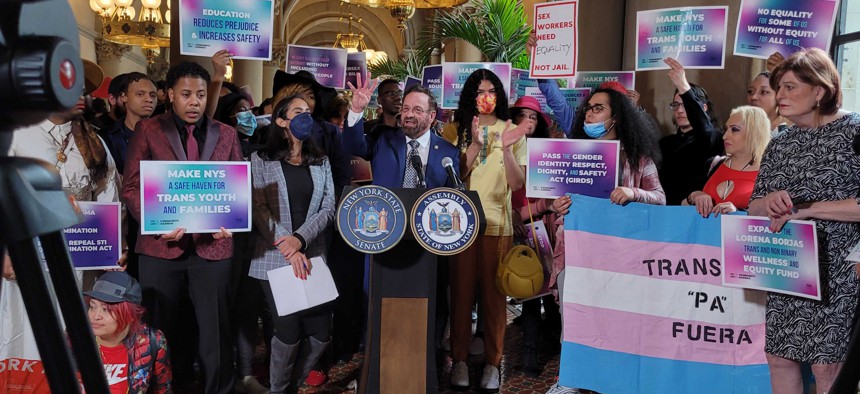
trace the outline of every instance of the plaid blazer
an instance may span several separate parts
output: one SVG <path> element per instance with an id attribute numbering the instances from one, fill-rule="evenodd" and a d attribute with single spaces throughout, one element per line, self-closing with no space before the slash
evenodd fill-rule
<path id="1" fill-rule="evenodd" d="M 310 258 L 324 255 L 327 248 L 326 235 L 325 231 L 334 218 L 335 207 L 334 188 L 330 163 L 326 158 L 321 165 L 313 165 L 309 167 L 314 186 L 307 217 L 303 225 L 295 230 L 292 225 L 288 193 L 288 184 L 284 177 L 280 161 L 263 160 L 256 151 L 251 157 L 253 216 L 254 225 L 257 229 L 249 274 L 253 278 L 267 280 L 267 272 L 287 265 L 286 261 L 274 245 L 274 241 L 283 236 L 298 233 L 307 243 L 304 253 Z"/>

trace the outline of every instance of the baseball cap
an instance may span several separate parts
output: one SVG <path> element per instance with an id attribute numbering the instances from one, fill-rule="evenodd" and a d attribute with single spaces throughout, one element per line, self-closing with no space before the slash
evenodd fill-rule
<path id="1" fill-rule="evenodd" d="M 138 282 L 127 273 L 118 271 L 110 271 L 103 274 L 95 283 L 92 291 L 83 293 L 88 296 L 107 303 L 117 303 L 125 301 L 140 305 L 142 298 L 142 291 Z"/>

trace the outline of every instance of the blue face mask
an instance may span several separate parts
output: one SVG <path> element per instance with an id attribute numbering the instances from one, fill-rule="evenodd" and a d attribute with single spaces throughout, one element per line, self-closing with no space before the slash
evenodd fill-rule
<path id="1" fill-rule="evenodd" d="M 289 129 L 293 136 L 297 139 L 301 141 L 305 140 L 311 135 L 313 124 L 313 120 L 311 115 L 308 111 L 295 116 L 290 120 Z"/>
<path id="2" fill-rule="evenodd" d="M 242 111 L 235 114 L 237 122 L 236 129 L 239 133 L 241 133 L 247 136 L 252 136 L 257 126 L 257 120 L 255 115 L 250 111 Z"/>
<path id="3" fill-rule="evenodd" d="M 585 133 L 591 138 L 595 139 L 599 139 L 607 134 L 609 130 L 605 128 L 605 120 L 604 122 L 594 123 L 584 123 L 584 129 Z"/>

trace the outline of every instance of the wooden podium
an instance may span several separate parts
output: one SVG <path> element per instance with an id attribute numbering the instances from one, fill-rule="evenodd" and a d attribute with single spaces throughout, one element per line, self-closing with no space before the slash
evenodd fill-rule
<path id="1" fill-rule="evenodd" d="M 388 251 L 367 256 L 370 260 L 370 277 L 368 315 L 364 359 L 357 393 L 370 394 L 437 393 L 435 330 L 437 263 L 439 256 L 427 250 L 416 241 L 411 228 L 411 212 L 417 201 L 427 190 L 423 189 L 388 189 L 398 196 L 408 211 L 407 217 L 410 225 L 401 241 Z M 479 233 L 483 232 L 486 226 L 477 192 L 465 191 L 466 195 L 476 207 Z M 350 190 L 346 188 L 344 195 Z"/>

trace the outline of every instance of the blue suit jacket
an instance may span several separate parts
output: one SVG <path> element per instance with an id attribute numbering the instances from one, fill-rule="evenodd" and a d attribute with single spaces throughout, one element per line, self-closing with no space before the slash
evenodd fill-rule
<path id="1" fill-rule="evenodd" d="M 361 157 L 371 162 L 373 178 L 372 184 L 389 188 L 401 188 L 407 162 L 407 149 L 406 138 L 401 128 L 394 131 L 387 131 L 373 137 L 364 136 L 363 119 L 357 122 L 353 127 L 344 129 L 343 138 L 347 151 L 353 155 Z M 454 187 L 453 183 L 448 179 L 447 174 L 441 163 L 444 156 L 452 159 L 455 171 L 459 169 L 460 152 L 457 148 L 434 133 L 431 132 L 428 161 L 425 165 L 425 180 L 428 189 L 447 186 Z"/>

